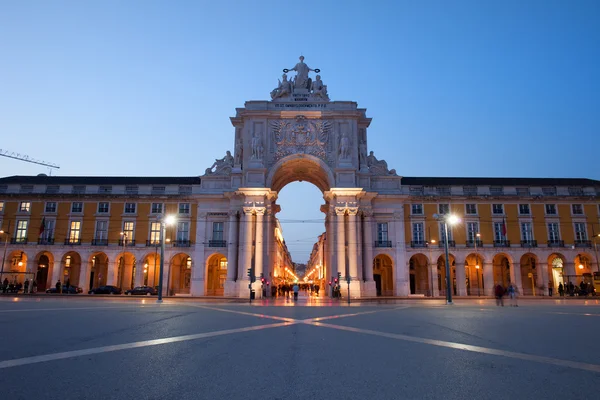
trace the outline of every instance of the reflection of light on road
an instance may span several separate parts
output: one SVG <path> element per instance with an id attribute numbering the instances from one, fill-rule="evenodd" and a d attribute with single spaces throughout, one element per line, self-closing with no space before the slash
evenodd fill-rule
<path id="1" fill-rule="evenodd" d="M 13 298 L 13 302 L 18 302 L 21 300 L 19 298 L 15 297 Z"/>

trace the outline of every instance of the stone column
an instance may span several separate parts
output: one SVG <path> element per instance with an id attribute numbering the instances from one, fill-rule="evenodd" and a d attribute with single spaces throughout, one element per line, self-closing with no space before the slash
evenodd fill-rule
<path id="1" fill-rule="evenodd" d="M 52 276 L 51 278 L 52 280 L 48 288 L 52 287 L 56 287 L 55 286 L 59 279 L 60 279 L 62 284 L 62 259 L 64 256 L 64 254 L 59 254 L 61 255 L 57 255 L 52 264 Z"/>
<path id="2" fill-rule="evenodd" d="M 358 259 L 357 261 L 358 253 L 358 246 L 357 248 L 358 237 L 356 229 L 357 225 L 356 223 L 358 208 L 348 208 L 348 262 L 349 266 L 348 270 L 351 280 L 354 281 L 358 279 Z"/>
<path id="3" fill-rule="evenodd" d="M 494 289 L 495 281 L 494 283 L 493 262 L 483 262 L 482 280 L 484 288 L 484 294 L 487 296 L 494 296 Z"/>
<path id="4" fill-rule="evenodd" d="M 363 236 L 362 223 L 362 219 L 359 214 L 356 218 L 356 222 L 355 227 L 357 234 L 357 258 L 358 280 L 362 282 L 364 279 L 363 249 Z"/>
<path id="5" fill-rule="evenodd" d="M 563 285 L 568 282 L 573 282 L 574 286 L 578 283 L 574 280 L 576 275 L 575 264 L 572 262 L 567 262 L 565 263 L 564 264 L 564 274 L 563 281 L 564 281 Z"/>
<path id="6" fill-rule="evenodd" d="M 522 288 L 521 275 L 521 268 L 520 263 L 513 263 L 511 264 L 510 273 L 510 277 L 511 281 L 515 286 L 519 295 L 523 294 Z"/>
<path id="7" fill-rule="evenodd" d="M 395 286 L 396 296 L 408 296 L 410 293 L 410 280 L 409 261 L 406 255 L 404 223 L 404 213 L 403 208 L 399 208 L 394 214 L 394 220 L 393 220 L 395 231 L 395 239 L 394 243 L 395 249 L 395 280 L 396 278 Z"/>
<path id="8" fill-rule="evenodd" d="M 337 272 L 341 273 L 342 279 L 346 274 L 345 261 L 346 263 L 345 246 L 345 216 L 346 208 L 342 207 L 335 207 L 336 219 L 336 234 L 337 238 L 336 242 Z"/>
<path id="9" fill-rule="evenodd" d="M 273 268 L 273 245 L 274 240 L 273 233 L 273 218 L 271 206 L 266 209 L 266 234 L 264 235 L 265 239 L 265 257 L 263 265 L 263 271 L 266 279 L 272 286 L 273 282 L 272 270 Z M 266 291 L 267 297 L 271 297 L 271 286 L 267 286 Z"/>
<path id="10" fill-rule="evenodd" d="M 229 223 L 228 242 L 227 244 L 228 248 L 227 259 L 228 263 L 227 276 L 227 281 L 231 282 L 235 280 L 237 275 L 238 265 L 238 217 L 237 219 L 238 211 L 229 211 Z"/>
<path id="11" fill-rule="evenodd" d="M 253 213 L 254 209 L 251 207 L 244 207 L 244 217 L 243 221 L 244 225 L 243 240 L 242 254 L 243 254 L 242 260 L 240 267 L 240 279 L 246 282 L 250 281 L 247 275 L 247 269 L 252 266 L 252 251 L 253 229 Z"/>
<path id="12" fill-rule="evenodd" d="M 198 212 L 197 221 L 196 238 L 194 254 L 192 257 L 193 262 L 192 266 L 190 288 L 190 294 L 193 296 L 201 296 L 205 294 L 206 267 L 205 252 L 207 217 L 207 212 Z M 171 270 L 167 266 L 164 262 L 165 270 Z M 170 259 L 165 253 L 165 261 Z M 138 284 L 136 280 L 136 285 Z"/>
<path id="13" fill-rule="evenodd" d="M 455 268 L 456 278 L 457 292 L 457 296 L 467 296 L 466 284 L 466 280 L 465 261 L 459 261 L 455 259 Z"/>
<path id="14" fill-rule="evenodd" d="M 432 259 L 433 257 L 432 253 L 430 250 L 429 267 L 430 271 L 428 272 L 431 274 L 430 285 L 432 285 L 432 289 L 431 287 L 433 297 L 437 297 L 441 294 L 439 293 L 438 278 L 437 259 Z"/>
<path id="15" fill-rule="evenodd" d="M 536 295 L 548 296 L 549 294 L 548 287 L 549 289 L 549 279 L 548 268 L 547 263 L 536 262 L 537 280 L 537 286 Z"/>
<path id="16" fill-rule="evenodd" d="M 79 282 L 70 282 L 72 284 L 80 286 L 85 294 L 91 289 L 90 286 L 91 268 L 90 253 L 80 253 L 81 261 L 79 278 Z"/>
<path id="17" fill-rule="evenodd" d="M 364 280 L 367 282 L 373 282 L 373 265 L 374 261 L 373 250 L 374 242 L 373 237 L 372 214 L 373 216 L 372 210 L 364 210 L 364 244 L 363 259 L 365 275 Z"/>
<path id="18" fill-rule="evenodd" d="M 255 264 L 256 288 L 256 298 L 262 297 L 261 285 L 260 276 L 262 272 L 264 274 L 263 256 L 265 239 L 264 238 L 264 218 L 265 210 L 264 206 L 255 208 L 256 216 L 256 226 L 255 249 Z"/>
<path id="19" fill-rule="evenodd" d="M 328 261 L 329 270 L 326 278 L 329 282 L 335 276 L 337 276 L 337 260 L 335 248 L 336 238 L 335 228 L 336 230 L 335 220 L 336 216 L 334 207 L 330 205 L 330 209 L 328 215 L 327 239 Z"/>

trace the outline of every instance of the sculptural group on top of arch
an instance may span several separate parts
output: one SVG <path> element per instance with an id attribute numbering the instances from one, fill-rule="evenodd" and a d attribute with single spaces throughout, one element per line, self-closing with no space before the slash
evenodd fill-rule
<path id="1" fill-rule="evenodd" d="M 329 97 L 327 91 L 327 86 L 322 83 L 321 76 L 317 74 L 313 81 L 309 76 L 309 72 L 312 71 L 318 73 L 320 69 L 311 69 L 308 65 L 304 63 L 304 57 L 300 56 L 299 61 L 293 68 L 287 69 L 283 69 L 284 73 L 276 88 L 272 90 L 270 95 L 272 100 L 289 100 L 296 93 L 310 96 L 310 101 L 329 101 Z M 287 72 L 294 71 L 297 73 L 292 80 L 288 80 Z"/>

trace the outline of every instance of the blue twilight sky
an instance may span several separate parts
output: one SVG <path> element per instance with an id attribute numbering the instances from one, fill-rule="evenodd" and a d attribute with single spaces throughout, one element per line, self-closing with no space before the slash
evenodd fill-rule
<path id="1" fill-rule="evenodd" d="M 292 67 L 303 53 L 310 68 L 318 68 L 333 100 L 354 100 L 374 119 L 369 130 L 369 149 L 404 176 L 585 177 L 599 179 L 600 129 L 600 1 L 505 0 L 501 1 L 280 1 L 91 1 L 5 1 L 0 1 L 0 147 L 59 164 L 58 175 L 197 176 L 233 146 L 234 131 L 228 118 L 247 100 L 268 99 L 283 69 Z M 320 191 L 308 183 L 294 183 L 283 189 L 279 200 L 286 239 L 296 262 L 305 262 L 317 235 L 323 231 Z M 0 176 L 48 173 L 44 167 L 0 157 Z M 300 222 L 318 219 L 319 223 Z"/>

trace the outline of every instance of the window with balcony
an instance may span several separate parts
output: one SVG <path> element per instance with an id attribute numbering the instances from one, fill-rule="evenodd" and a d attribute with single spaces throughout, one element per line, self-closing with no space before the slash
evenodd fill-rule
<path id="1" fill-rule="evenodd" d="M 135 214 L 136 212 L 136 203 L 125 203 L 124 209 L 124 213 L 127 214 Z"/>
<path id="2" fill-rule="evenodd" d="M 27 237 L 29 221 L 27 220 L 18 220 L 17 223 L 17 227 L 15 239 L 15 243 L 26 243 L 27 241 Z"/>
<path id="3" fill-rule="evenodd" d="M 556 187 L 543 187 L 542 190 L 543 195 L 550 196 L 556 196 L 557 192 L 557 191 Z"/>
<path id="4" fill-rule="evenodd" d="M 179 203 L 179 214 L 190 214 L 190 203 Z"/>
<path id="5" fill-rule="evenodd" d="M 99 202 L 98 204 L 98 208 L 97 212 L 100 213 L 108 213 L 109 211 L 109 203 L 107 202 Z"/>
<path id="6" fill-rule="evenodd" d="M 530 208 L 529 204 L 519 204 L 519 214 L 522 215 L 530 215 Z"/>
<path id="7" fill-rule="evenodd" d="M 179 186 L 179 194 L 191 194 L 192 192 L 192 186 Z"/>
<path id="8" fill-rule="evenodd" d="M 72 189 L 72 194 L 85 194 L 86 190 L 86 186 L 84 185 L 74 185 Z"/>
<path id="9" fill-rule="evenodd" d="M 83 212 L 83 203 L 81 202 L 74 202 L 72 203 L 71 212 L 74 213 L 79 213 Z"/>
<path id="10" fill-rule="evenodd" d="M 424 225 L 422 222 L 412 223 L 412 238 L 413 244 L 418 245 L 423 245 L 425 244 L 424 235 Z"/>
<path id="11" fill-rule="evenodd" d="M 440 245 L 444 243 L 445 241 L 446 235 L 445 237 L 446 231 L 444 222 L 439 224 L 439 228 L 440 236 L 439 234 L 440 240 Z M 448 233 L 448 243 L 453 242 L 453 232 L 451 227 L 448 223 L 447 229 Z"/>
<path id="12" fill-rule="evenodd" d="M 575 234 L 575 238 L 576 242 L 582 242 L 587 241 L 587 238 L 586 223 L 577 222 L 575 224 L 574 222 Z"/>
<path id="13" fill-rule="evenodd" d="M 490 194 L 493 196 L 500 196 L 504 194 L 504 188 L 501 186 L 491 186 L 490 189 Z"/>
<path id="14" fill-rule="evenodd" d="M 99 186 L 98 193 L 101 194 L 108 194 L 112 193 L 112 186 L 106 186 L 102 185 L 104 186 Z"/>
<path id="15" fill-rule="evenodd" d="M 529 222 L 521 222 L 521 240 L 527 242 L 531 242 L 533 239 L 532 224 Z"/>
<path id="16" fill-rule="evenodd" d="M 494 222 L 494 240 L 497 241 L 501 241 L 505 239 L 504 230 L 504 226 L 503 222 Z"/>
<path id="17" fill-rule="evenodd" d="M 32 193 L 34 188 L 34 186 L 32 185 L 21 185 L 20 188 L 20 193 Z"/>
<path id="18" fill-rule="evenodd" d="M 421 204 L 412 204 L 411 207 L 411 214 L 414 215 L 423 215 L 423 205 Z"/>
<path id="19" fill-rule="evenodd" d="M 45 212 L 48 213 L 55 213 L 57 210 L 57 203 L 55 202 L 46 202 L 45 207 Z"/>
<path id="20" fill-rule="evenodd" d="M 224 247 L 226 246 L 226 242 L 224 238 L 224 223 L 222 222 L 213 222 L 212 229 L 212 238 L 209 243 L 210 248 L 211 247 Z"/>
<path id="21" fill-rule="evenodd" d="M 463 192 L 465 196 L 475 196 L 478 194 L 478 190 L 477 186 L 464 186 L 463 188 Z"/>
<path id="22" fill-rule="evenodd" d="M 451 195 L 451 191 L 450 187 L 447 187 L 444 186 L 440 187 L 436 187 L 436 191 L 438 195 L 443 196 L 449 196 Z"/>
<path id="23" fill-rule="evenodd" d="M 125 186 L 125 193 L 129 195 L 137 195 L 139 190 L 139 187 L 136 185 L 129 185 Z"/>
<path id="24" fill-rule="evenodd" d="M 135 244 L 134 237 L 134 233 L 135 223 L 132 221 L 124 221 L 123 224 L 123 234 L 119 242 L 119 245 L 133 245 Z"/>
<path id="25" fill-rule="evenodd" d="M 5 205 L 4 201 L 0 201 L 0 213 L 4 212 L 4 205 Z"/>
<path id="26" fill-rule="evenodd" d="M 572 204 L 572 214 L 575 215 L 583 215 L 584 213 L 582 204 Z"/>
<path id="27" fill-rule="evenodd" d="M 438 207 L 438 213 L 442 215 L 447 214 L 450 212 L 449 204 L 439 204 Z"/>
<path id="28" fill-rule="evenodd" d="M 496 215 L 503 215 L 504 213 L 504 209 L 503 204 L 493 204 L 492 207 L 492 213 Z"/>
<path id="29" fill-rule="evenodd" d="M 581 196 L 584 194 L 583 189 L 582 187 L 569 187 L 568 189 L 569 195 L 574 196 Z"/>
<path id="30" fill-rule="evenodd" d="M 164 194 L 166 190 L 166 187 L 164 186 L 152 186 L 151 191 L 152 194 Z"/>
<path id="31" fill-rule="evenodd" d="M 161 234 L 161 223 L 159 222 L 153 222 L 151 223 L 150 236 L 150 245 L 156 245 L 160 244 Z"/>
<path id="32" fill-rule="evenodd" d="M 53 244 L 54 240 L 55 224 L 56 221 L 53 219 L 44 219 L 44 229 L 39 240 L 40 244 Z"/>
<path id="33" fill-rule="evenodd" d="M 476 235 L 479 233 L 479 224 L 476 222 L 469 222 L 466 224 L 467 232 L 467 240 L 468 244 L 475 243 L 475 241 L 479 239 Z"/>
<path id="34" fill-rule="evenodd" d="M 527 187 L 523 187 L 519 188 L 516 188 L 516 192 L 518 196 L 529 196 L 530 194 L 530 189 Z"/>
<path id="35" fill-rule="evenodd" d="M 177 223 L 177 230 L 176 239 L 177 237 L 175 244 L 177 246 L 189 246 L 190 244 L 189 233 L 189 222 L 183 222 L 183 221 Z"/>
<path id="36" fill-rule="evenodd" d="M 547 223 L 548 234 L 548 241 L 552 244 L 558 244 L 560 241 L 560 235 L 559 224 L 555 222 L 551 223 Z"/>
<path id="37" fill-rule="evenodd" d="M 555 204 L 545 204 L 545 211 L 546 215 L 557 215 L 557 208 Z"/>
<path id="38" fill-rule="evenodd" d="M 477 205 L 475 204 L 467 204 L 465 205 L 466 215 L 477 215 Z"/>
<path id="39" fill-rule="evenodd" d="M 20 202 L 19 208 L 19 212 L 27 212 L 27 213 L 31 211 L 31 202 Z"/>
<path id="40" fill-rule="evenodd" d="M 388 223 L 377 223 L 377 241 L 375 244 L 376 247 L 391 247 L 391 241 L 389 241 L 388 232 Z"/>
<path id="41" fill-rule="evenodd" d="M 45 192 L 48 194 L 54 194 L 59 193 L 60 189 L 60 186 L 58 185 L 47 185 L 46 190 Z"/>
<path id="42" fill-rule="evenodd" d="M 151 208 L 151 213 L 154 214 L 162 214 L 163 210 L 163 204 L 161 203 L 152 203 Z"/>
<path id="43" fill-rule="evenodd" d="M 96 229 L 94 239 L 94 245 L 107 245 L 108 243 L 108 221 L 104 220 L 99 220 L 97 221 L 96 222 Z"/>
<path id="44" fill-rule="evenodd" d="M 81 221 L 71 221 L 70 226 L 69 233 L 67 241 L 71 244 L 79 244 L 81 240 Z"/>

